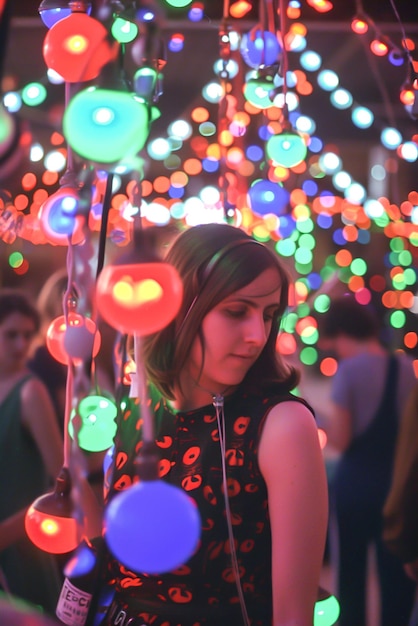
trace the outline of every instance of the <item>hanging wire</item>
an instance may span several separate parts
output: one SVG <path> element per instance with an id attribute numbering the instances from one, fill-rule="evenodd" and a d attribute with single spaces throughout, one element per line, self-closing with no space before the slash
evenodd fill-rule
<path id="1" fill-rule="evenodd" d="M 228 217 L 227 213 L 228 197 L 228 182 L 226 174 L 226 148 L 222 143 L 222 132 L 227 129 L 228 119 L 227 121 L 228 100 L 227 96 L 228 86 L 230 79 L 228 68 L 228 64 L 231 58 L 231 50 L 228 19 L 229 19 L 229 8 L 230 4 L 229 0 L 224 0 L 223 9 L 223 15 L 219 31 L 219 50 L 222 63 L 222 67 L 219 73 L 222 95 L 219 102 L 218 109 L 218 137 L 220 152 L 220 175 L 218 179 L 222 204 L 224 211 L 225 217 Z"/>
<path id="2" fill-rule="evenodd" d="M 412 77 L 413 75 L 415 80 L 416 74 L 414 68 L 414 60 L 407 44 L 407 37 L 405 29 L 394 0 L 390 0 L 390 3 L 396 18 L 399 25 L 402 37 L 403 48 L 408 60 L 408 70 L 407 81 L 412 82 Z"/>
<path id="3" fill-rule="evenodd" d="M 97 279 L 104 266 L 106 242 L 107 238 L 107 231 L 109 215 L 111 204 L 114 174 L 110 171 L 107 175 L 106 185 L 102 209 L 102 215 L 99 239 L 99 243 L 97 259 L 96 278 Z"/>
<path id="4" fill-rule="evenodd" d="M 280 30 L 282 42 L 282 64 L 283 92 L 283 116 L 285 125 L 289 125 L 289 113 L 287 99 L 288 88 L 287 87 L 288 59 L 287 49 L 286 44 L 286 22 L 285 18 L 286 14 L 285 0 L 279 0 L 279 16 Z"/>
<path id="5" fill-rule="evenodd" d="M 228 485 L 226 461 L 226 442 L 225 427 L 224 404 L 224 397 L 220 395 L 213 396 L 213 403 L 215 408 L 217 421 L 219 439 L 221 455 L 222 471 L 223 487 L 225 506 L 226 519 L 227 523 L 232 566 L 236 583 L 244 625 L 249 626 L 250 622 L 246 607 L 245 600 L 240 578 L 240 574 L 235 544 L 232 522 L 232 515 L 228 493 Z"/>
<path id="6" fill-rule="evenodd" d="M 137 335 L 134 336 L 134 359 L 136 366 L 136 374 L 138 386 L 138 396 L 140 401 L 141 411 L 143 439 L 144 442 L 150 442 L 154 443 L 154 429 L 153 418 L 150 410 L 150 406 L 148 400 L 146 375 L 145 374 L 145 369 L 143 365 L 143 360 L 140 354 L 140 337 Z"/>

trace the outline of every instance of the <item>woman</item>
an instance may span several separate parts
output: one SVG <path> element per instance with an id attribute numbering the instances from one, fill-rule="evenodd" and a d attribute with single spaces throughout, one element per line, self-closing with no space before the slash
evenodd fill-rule
<path id="1" fill-rule="evenodd" d="M 161 332 L 142 338 L 142 356 L 150 386 L 150 396 L 155 418 L 155 437 L 160 456 L 160 475 L 164 481 L 185 489 L 197 504 L 203 525 L 198 549 L 182 568 L 168 574 L 148 576 L 130 571 L 110 556 L 106 578 L 115 589 L 114 601 L 103 623 L 109 625 L 127 623 L 160 626 L 211 626 L 249 624 L 256 626 L 311 626 L 323 555 L 327 521 L 327 492 L 325 472 L 313 414 L 305 402 L 291 394 L 298 381 L 297 373 L 281 364 L 275 349 L 280 322 L 288 304 L 289 279 L 276 254 L 238 229 L 223 223 L 190 227 L 174 241 L 165 260 L 177 269 L 184 285 L 184 298 L 178 317 Z M 119 423 L 108 502 L 136 478 L 135 460 L 140 446 L 139 401 L 131 399 Z"/>
<path id="2" fill-rule="evenodd" d="M 42 607 L 53 614 L 59 590 L 60 579 L 56 565 L 50 556 L 36 548 L 25 535 L 24 520 L 26 509 L 35 499 L 48 491 L 48 487 L 58 474 L 62 464 L 62 442 L 54 410 L 46 388 L 30 371 L 26 364 L 31 343 L 39 328 L 39 315 L 25 295 L 17 291 L 2 289 L 0 293 L 0 490 L 0 585 L 6 591 Z"/>

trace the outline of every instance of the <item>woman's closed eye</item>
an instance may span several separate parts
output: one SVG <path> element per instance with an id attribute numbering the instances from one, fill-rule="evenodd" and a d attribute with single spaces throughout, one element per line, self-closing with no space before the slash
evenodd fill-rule
<path id="1" fill-rule="evenodd" d="M 237 308 L 229 308 L 225 309 L 225 313 L 229 316 L 233 318 L 238 319 L 244 318 L 251 313 L 250 307 L 241 307 Z M 272 322 L 277 318 L 278 312 L 277 308 L 267 309 L 263 312 L 263 318 L 265 322 Z"/>
<path id="2" fill-rule="evenodd" d="M 240 318 L 244 318 L 248 312 L 248 308 L 246 307 L 242 307 L 238 308 L 231 308 L 225 309 L 225 314 L 233 318 L 239 319 Z"/>
<path id="3" fill-rule="evenodd" d="M 276 307 L 274 308 L 270 308 L 265 310 L 263 314 L 264 321 L 268 322 L 272 322 L 278 319 L 279 311 Z"/>

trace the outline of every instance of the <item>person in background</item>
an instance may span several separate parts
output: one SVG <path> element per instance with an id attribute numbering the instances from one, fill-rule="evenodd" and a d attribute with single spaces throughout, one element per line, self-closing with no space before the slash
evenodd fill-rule
<path id="1" fill-rule="evenodd" d="M 25 294 L 13 289 L 1 289 L 0 294 L 0 521 L 0 585 L 6 592 L 40 606 L 47 612 L 53 613 L 61 581 L 61 577 L 54 558 L 35 547 L 26 536 L 24 522 L 26 510 L 36 498 L 49 492 L 63 464 L 63 445 L 54 409 L 46 387 L 26 366 L 31 343 L 39 329 L 40 321 L 38 311 Z"/>
<path id="2" fill-rule="evenodd" d="M 57 318 L 64 315 L 64 300 L 65 294 L 76 303 L 79 296 L 77 287 L 74 283 L 69 290 L 67 271 L 64 267 L 55 271 L 47 280 L 39 293 L 36 304 L 41 316 L 41 327 L 36 339 L 27 366 L 43 381 L 49 392 L 54 405 L 60 428 L 63 433 L 65 418 L 68 368 L 51 354 L 46 343 L 46 335 L 51 322 Z M 95 391 L 113 397 L 114 385 L 112 359 L 113 344 L 115 340 L 115 331 L 101 319 L 98 325 L 101 338 L 100 350 L 94 361 L 93 374 L 90 369 L 92 363 L 86 363 L 86 375 Z M 98 498 L 102 499 L 103 465 L 104 452 L 83 452 L 87 463 L 90 483 L 95 488 Z"/>
<path id="3" fill-rule="evenodd" d="M 391 354 L 381 340 L 379 319 L 371 307 L 359 304 L 353 296 L 346 295 L 332 301 L 329 310 L 319 319 L 320 347 L 335 354 L 338 360 L 338 369 L 331 383 L 331 415 L 326 428 L 329 443 L 340 453 L 330 489 L 331 503 L 330 547 L 331 559 L 337 570 L 337 595 L 341 609 L 339 624 L 343 626 L 366 626 L 367 563 L 370 545 L 375 548 L 380 595 L 381 626 L 406 626 L 413 601 L 413 585 L 403 571 L 400 563 L 382 542 L 382 509 L 389 489 L 398 424 L 406 399 L 416 380 L 412 360 L 403 353 Z"/>
<path id="4" fill-rule="evenodd" d="M 46 341 L 46 335 L 51 322 L 58 317 L 64 315 L 64 296 L 68 289 L 68 278 L 67 271 L 63 268 L 54 272 L 47 280 L 39 293 L 36 303 L 37 308 L 41 316 L 41 328 L 28 361 L 29 368 L 44 382 L 50 393 L 61 427 L 64 422 L 66 398 L 67 374 L 67 366 L 57 361 L 47 348 Z M 111 356 L 116 333 L 103 320 L 99 320 L 98 327 L 101 337 L 100 351 L 95 360 L 94 367 L 94 377 L 98 388 L 111 394 L 114 389 L 113 369 L 111 361 Z M 76 284 L 72 286 L 68 296 L 77 302 L 78 294 Z M 86 374 L 90 377 L 91 373 L 87 370 Z"/>
<path id="5" fill-rule="evenodd" d="M 288 304 L 289 279 L 276 254 L 237 227 L 224 224 L 206 224 L 187 229 L 174 240 L 164 261 L 175 266 L 184 285 L 184 301 L 176 318 L 162 331 L 142 338 L 140 357 L 145 365 L 156 429 L 155 436 L 164 481 L 184 490 L 195 500 L 203 522 L 199 547 L 183 567 L 164 575 L 148 575 L 131 571 L 109 554 L 102 571 L 105 585 L 113 587 L 116 595 L 102 624 L 134 623 L 157 626 L 239 624 L 312 626 L 326 537 L 328 500 L 325 469 L 313 412 L 304 400 L 291 393 L 298 383 L 297 372 L 282 363 L 276 351 L 276 337 Z M 114 465 L 110 470 L 107 504 L 137 477 L 135 463 L 142 436 L 139 400 L 129 397 L 115 438 Z"/>
<path id="6" fill-rule="evenodd" d="M 65 412 L 67 372 L 67 366 L 57 361 L 50 352 L 46 344 L 46 336 L 48 328 L 52 321 L 63 314 L 63 298 L 67 289 L 68 277 L 65 269 L 59 269 L 54 272 L 44 284 L 37 298 L 36 305 L 41 317 L 40 331 L 34 343 L 31 356 L 28 361 L 28 367 L 43 381 L 51 396 L 61 429 L 63 428 Z"/>
<path id="7" fill-rule="evenodd" d="M 402 562 L 405 572 L 414 582 L 418 584 L 418 381 L 409 397 L 402 416 L 396 445 L 394 466 L 390 489 L 383 510 L 383 526 L 382 537 L 389 550 Z M 408 626 L 418 626 L 418 594 L 416 589 L 414 606 Z"/>

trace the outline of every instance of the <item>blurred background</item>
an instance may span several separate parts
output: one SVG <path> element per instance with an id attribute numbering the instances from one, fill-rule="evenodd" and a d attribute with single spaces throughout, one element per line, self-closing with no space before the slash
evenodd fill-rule
<path id="1" fill-rule="evenodd" d="M 263 151 L 267 125 L 276 122 L 278 106 L 263 111 L 247 104 L 243 97 L 243 87 L 252 69 L 245 64 L 239 42 L 228 54 L 238 69 L 228 71 L 231 87 L 228 111 L 220 110 L 219 99 L 208 99 L 208 85 L 220 84 L 220 29 L 237 32 L 237 40 L 260 26 L 270 3 L 253 0 L 239 18 L 230 16 L 229 9 L 238 3 L 210 0 L 176 6 L 164 0 L 154 3 L 135 3 L 156 6 L 161 44 L 162 83 L 157 105 L 161 114 L 152 124 L 147 146 L 141 152 L 145 223 L 166 227 L 173 223 L 182 227 L 222 217 L 225 203 L 238 210 L 240 222 L 259 239 L 270 242 L 284 258 L 296 280 L 294 310 L 288 326 L 287 346 L 281 346 L 292 356 L 298 346 L 299 359 L 307 366 L 319 364 L 312 314 L 326 304 L 320 298 L 352 290 L 364 304 L 372 300 L 385 317 L 390 345 L 416 355 L 418 208 L 417 168 L 418 148 L 417 72 L 418 68 L 418 4 L 409 0 L 372 0 L 337 2 L 322 0 L 297 0 L 284 3 L 286 16 L 279 28 L 286 30 L 290 119 L 309 138 L 308 153 L 301 165 L 273 173 Z M 44 200 L 58 189 L 66 166 L 66 147 L 61 132 L 66 99 L 65 84 L 49 78 L 42 48 L 47 31 L 38 14 L 39 3 L 31 0 L 4 3 L 1 44 L 2 100 L 13 94 L 24 98 L 13 114 L 19 130 L 13 147 L 0 155 L 0 185 L 3 207 L 0 223 L 1 285 L 21 285 L 36 294 L 49 275 L 66 262 L 67 246 L 49 243 L 34 217 L 27 231 L 19 229 L 19 221 L 12 223 L 3 208 L 10 202 L 21 215 L 35 215 Z M 106 253 L 112 256 L 131 241 L 132 217 L 127 208 L 129 175 L 117 177 Z M 287 205 L 272 214 L 248 201 L 247 193 L 254 181 L 272 178 L 289 193 Z M 232 138 L 237 152 L 227 154 L 226 160 L 220 158 L 218 126 L 233 115 L 241 125 Z M 126 45 L 123 72 L 129 79 L 138 64 Z M 28 88 L 33 82 L 46 88 L 43 98 L 30 100 Z M 181 140 L 173 139 L 172 125 L 181 120 L 188 128 Z M 92 241 L 96 246 L 100 228 L 100 209 L 92 222 Z M 353 21 L 361 17 L 365 30 Z M 106 1 L 92 4 L 97 11 Z M 224 184 L 223 197 L 215 194 Z"/>

